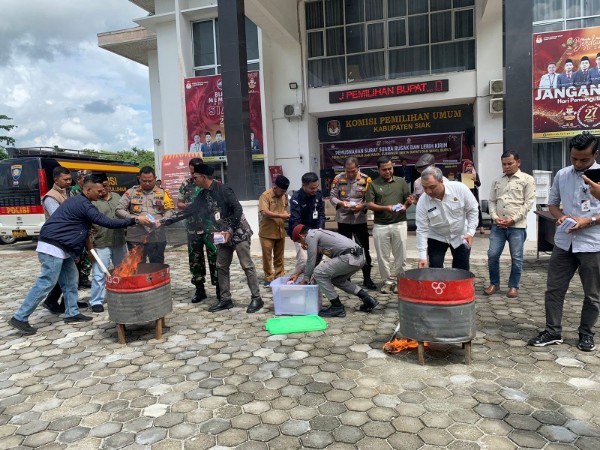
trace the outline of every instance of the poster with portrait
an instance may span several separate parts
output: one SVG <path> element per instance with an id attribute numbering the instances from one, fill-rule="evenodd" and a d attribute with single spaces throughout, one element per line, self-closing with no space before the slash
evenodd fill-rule
<path id="1" fill-rule="evenodd" d="M 162 187 L 168 191 L 172 198 L 176 199 L 178 195 L 180 186 L 184 180 L 190 177 L 189 161 L 193 158 L 202 157 L 202 154 L 198 152 L 186 152 L 188 153 L 170 154 L 166 154 L 162 156 L 161 163 L 161 167 Z"/>
<path id="2" fill-rule="evenodd" d="M 226 131 L 224 127 L 224 113 L 222 83 L 222 75 L 212 75 L 184 79 L 184 84 L 186 111 L 189 152 L 201 152 L 205 162 L 213 162 L 226 161 L 227 157 Z M 249 145 L 252 151 L 253 159 L 264 159 L 263 151 L 262 118 L 260 98 L 260 82 L 259 71 L 249 71 L 248 75 L 249 115 L 251 134 L 248 138 Z"/>
<path id="3" fill-rule="evenodd" d="M 535 33 L 533 39 L 533 138 L 569 137 L 585 131 L 600 135 L 600 26 L 591 28 Z"/>

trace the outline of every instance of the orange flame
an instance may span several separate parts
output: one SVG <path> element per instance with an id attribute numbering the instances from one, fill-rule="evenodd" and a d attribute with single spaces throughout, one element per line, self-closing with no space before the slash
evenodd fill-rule
<path id="1" fill-rule="evenodd" d="M 115 268 L 112 275 L 116 277 L 127 277 L 131 276 L 135 274 L 138 266 L 142 260 L 144 247 L 140 245 L 141 246 L 135 246 L 124 259 L 122 263 Z"/>
<path id="2" fill-rule="evenodd" d="M 418 342 L 413 340 L 405 339 L 398 339 L 394 338 L 383 345 L 383 351 L 387 353 L 398 353 L 406 349 L 413 349 L 418 347 Z M 428 343 L 424 342 L 424 347 L 428 347 Z"/>

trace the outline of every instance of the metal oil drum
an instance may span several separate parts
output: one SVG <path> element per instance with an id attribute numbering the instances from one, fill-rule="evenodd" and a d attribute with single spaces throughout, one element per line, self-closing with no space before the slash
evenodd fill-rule
<path id="1" fill-rule="evenodd" d="M 172 311 L 172 302 L 169 265 L 157 263 L 142 263 L 138 265 L 136 274 L 128 277 L 106 277 L 106 300 L 108 307 L 109 319 L 118 324 L 139 324 L 154 321 L 164 317 Z"/>
<path id="2" fill-rule="evenodd" d="M 474 338 L 476 332 L 474 275 L 470 272 L 459 269 L 433 268 L 407 270 L 398 280 L 399 313 L 400 333 L 406 338 L 421 342 L 459 343 L 469 341 Z"/>

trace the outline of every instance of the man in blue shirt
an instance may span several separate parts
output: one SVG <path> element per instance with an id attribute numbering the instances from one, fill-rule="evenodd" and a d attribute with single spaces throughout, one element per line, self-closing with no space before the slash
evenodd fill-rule
<path id="1" fill-rule="evenodd" d="M 80 314 L 77 304 L 78 295 L 77 291 L 78 275 L 75 260 L 80 256 L 92 223 L 111 229 L 125 228 L 133 224 L 152 225 L 151 221 L 144 216 L 127 219 L 111 219 L 102 214 L 91 202 L 99 199 L 104 190 L 101 179 L 96 175 L 85 176 L 82 186 L 82 194 L 68 199 L 58 207 L 42 227 L 37 248 L 38 255 L 41 265 L 41 273 L 20 307 L 7 324 L 27 335 L 35 334 L 37 330 L 29 324 L 28 318 L 55 285 L 59 283 L 64 296 L 66 309 L 64 323 L 72 323 L 90 321 L 91 317 Z"/>
<path id="2" fill-rule="evenodd" d="M 569 144 L 572 165 L 562 169 L 556 175 L 550 192 L 549 203 L 549 211 L 556 219 L 557 227 L 554 240 L 555 244 L 548 269 L 547 290 L 545 295 L 546 327 L 539 335 L 528 342 L 531 346 L 543 346 L 562 343 L 562 315 L 565 296 L 574 273 L 578 270 L 584 292 L 584 296 L 579 329 L 578 349 L 588 352 L 595 349 L 593 328 L 597 321 L 600 309 L 600 227 L 596 225 L 600 220 L 600 201 L 591 195 L 589 187 L 582 178 L 583 171 L 591 168 L 595 169 L 600 167 L 596 160 L 598 156 L 598 139 L 587 131 L 572 138 Z"/>

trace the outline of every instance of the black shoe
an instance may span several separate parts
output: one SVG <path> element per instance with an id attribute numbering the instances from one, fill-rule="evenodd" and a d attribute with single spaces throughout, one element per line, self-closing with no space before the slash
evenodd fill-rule
<path id="1" fill-rule="evenodd" d="M 77 314 L 79 315 L 68 317 L 66 317 L 63 319 L 65 323 L 75 323 L 91 321 L 94 318 L 81 314 Z"/>
<path id="2" fill-rule="evenodd" d="M 83 302 L 79 302 L 78 300 L 77 304 L 78 308 L 83 309 L 85 309 L 89 307 L 88 303 Z"/>
<path id="3" fill-rule="evenodd" d="M 208 310 L 210 312 L 216 312 L 224 310 L 233 308 L 234 307 L 233 302 L 229 301 L 222 301 L 222 300 L 217 303 L 211 306 Z"/>
<path id="4" fill-rule="evenodd" d="M 91 281 L 87 278 L 84 278 L 80 279 L 78 284 L 78 288 L 81 289 L 91 288 Z"/>
<path id="5" fill-rule="evenodd" d="M 594 341 L 593 336 L 589 335 L 585 335 L 580 333 L 579 336 L 579 342 L 577 346 L 577 348 L 581 350 L 582 351 L 589 352 L 593 351 L 596 347 Z"/>
<path id="6" fill-rule="evenodd" d="M 343 305 L 339 306 L 333 306 L 333 305 L 328 308 L 320 310 L 319 312 L 319 316 L 326 317 L 345 317 L 346 315 L 345 309 Z"/>
<path id="7" fill-rule="evenodd" d="M 545 330 L 536 337 L 529 340 L 528 345 L 539 347 L 555 344 L 559 344 L 563 343 L 562 336 L 553 334 Z"/>
<path id="8" fill-rule="evenodd" d="M 206 292 L 205 291 L 204 284 L 200 283 L 196 284 L 196 289 L 195 294 L 191 301 L 193 303 L 198 303 L 202 301 L 207 298 Z"/>
<path id="9" fill-rule="evenodd" d="M 36 333 L 37 329 L 29 325 L 28 321 L 21 321 L 17 319 L 13 316 L 8 322 L 9 325 L 25 334 L 26 335 L 32 335 Z"/>
<path id="10" fill-rule="evenodd" d="M 369 296 L 368 299 L 363 299 L 363 304 L 359 307 L 359 311 L 368 313 L 372 311 L 379 303 L 373 298 Z"/>
<path id="11" fill-rule="evenodd" d="M 45 301 L 42 304 L 43 307 L 53 314 L 59 315 L 65 312 L 65 309 L 64 304 L 62 305 L 57 304 L 59 303 L 49 303 Z"/>
<path id="12" fill-rule="evenodd" d="M 370 290 L 377 290 L 377 287 L 373 281 L 369 278 L 365 278 L 362 285 L 366 288 Z"/>
<path id="13" fill-rule="evenodd" d="M 97 305 L 92 305 L 91 310 L 92 308 L 92 312 L 96 313 L 100 313 L 104 311 L 104 309 L 103 305 L 99 304 L 95 304 Z"/>
<path id="14" fill-rule="evenodd" d="M 260 310 L 264 305 L 263 299 L 259 298 L 257 299 L 253 299 L 246 309 L 247 313 L 254 313 Z"/>

